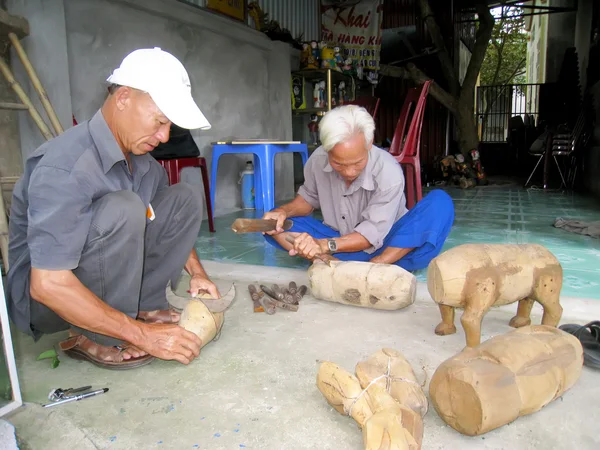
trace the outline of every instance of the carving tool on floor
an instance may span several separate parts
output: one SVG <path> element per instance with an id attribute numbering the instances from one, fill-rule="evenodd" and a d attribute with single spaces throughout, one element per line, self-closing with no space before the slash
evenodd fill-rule
<path id="1" fill-rule="evenodd" d="M 104 388 L 98 390 L 64 398 L 48 404 L 42 405 L 45 408 L 59 405 L 75 401 L 79 401 L 88 398 L 105 393 L 110 389 L 108 388 Z"/>
<path id="2" fill-rule="evenodd" d="M 54 402 L 62 399 L 68 397 L 72 396 L 72 394 L 76 394 L 85 392 L 90 390 L 93 386 L 85 386 L 78 388 L 70 388 L 66 389 L 58 388 L 51 390 L 48 396 L 48 399 Z"/>

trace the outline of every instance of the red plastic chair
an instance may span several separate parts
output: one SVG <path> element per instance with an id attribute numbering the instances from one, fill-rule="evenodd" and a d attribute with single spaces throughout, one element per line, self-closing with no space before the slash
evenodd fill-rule
<path id="1" fill-rule="evenodd" d="M 420 140 L 427 95 L 432 81 L 429 80 L 424 83 L 422 87 L 410 89 L 405 99 L 389 151 L 401 165 L 405 166 L 407 201 L 407 209 L 412 208 L 416 203 L 422 199 L 421 173 L 420 160 Z"/>
<path id="2" fill-rule="evenodd" d="M 365 108 L 373 118 L 375 121 L 377 114 L 380 102 L 380 98 L 371 96 L 364 96 L 362 97 L 358 97 L 356 100 L 348 102 L 348 104 L 357 105 Z"/>
<path id="3" fill-rule="evenodd" d="M 215 232 L 210 194 L 209 182 L 206 161 L 204 157 L 183 157 L 185 158 L 167 159 L 157 159 L 157 162 L 163 166 L 166 170 L 170 185 L 175 184 L 180 182 L 180 173 L 182 169 L 187 167 L 200 168 L 203 182 L 210 232 Z"/>

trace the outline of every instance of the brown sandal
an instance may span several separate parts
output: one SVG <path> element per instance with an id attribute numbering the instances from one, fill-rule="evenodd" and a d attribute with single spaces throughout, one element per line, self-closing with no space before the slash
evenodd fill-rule
<path id="1" fill-rule="evenodd" d="M 137 315 L 137 320 L 150 324 L 175 324 L 179 323 L 180 317 L 179 312 L 172 309 L 167 310 L 141 311 Z M 177 320 L 174 319 L 178 316 Z"/>
<path id="2" fill-rule="evenodd" d="M 69 338 L 59 343 L 59 348 L 68 356 L 74 359 L 79 360 L 88 361 L 99 367 L 114 370 L 124 370 L 137 368 L 151 363 L 156 358 L 149 354 L 136 358 L 122 359 L 122 353 L 127 349 L 128 345 L 109 347 L 96 344 L 101 348 L 108 352 L 103 356 L 107 356 L 110 352 L 114 354 L 115 359 L 121 358 L 121 361 L 107 361 L 94 354 L 91 351 L 82 349 L 82 345 L 88 337 L 82 335 L 69 337 Z"/>

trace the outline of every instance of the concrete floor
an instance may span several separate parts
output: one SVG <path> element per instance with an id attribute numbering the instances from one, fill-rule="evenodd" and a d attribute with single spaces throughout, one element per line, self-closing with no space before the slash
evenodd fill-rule
<path id="1" fill-rule="evenodd" d="M 419 380 L 430 379 L 437 366 L 463 348 L 464 336 L 458 321 L 458 333 L 452 336 L 438 337 L 432 332 L 439 321 L 438 309 L 428 295 L 425 285 L 419 284 L 417 301 L 409 308 L 393 312 L 377 311 L 319 301 L 307 295 L 296 313 L 278 310 L 276 314 L 254 313 L 246 288 L 249 281 L 306 283 L 306 270 L 205 262 L 205 267 L 223 290 L 234 280 L 238 289 L 236 299 L 227 313 L 221 338 L 203 348 L 200 358 L 187 367 L 175 362 L 157 361 L 143 368 L 124 372 L 104 370 L 63 356 L 58 369 L 51 369 L 48 361 L 35 361 L 36 356 L 59 341 L 63 335 L 46 336 L 37 344 L 20 334 L 15 336 L 19 373 L 26 402 L 25 406 L 7 418 L 16 427 L 21 449 L 211 449 L 363 449 L 362 435 L 353 419 L 340 415 L 328 405 L 315 385 L 319 361 L 330 360 L 353 372 L 357 362 L 383 347 L 392 347 L 402 352 L 411 363 Z M 595 402 L 600 396 L 600 373 L 585 367 L 581 378 L 571 390 L 542 410 L 480 437 L 463 436 L 444 424 L 432 407 L 426 416 L 423 449 L 465 450 L 476 449 L 597 449 L 600 445 L 600 409 Z M 79 402 L 46 409 L 40 407 L 51 388 L 87 385 L 111 388 L 106 394 Z M 581 323 L 600 316 L 600 302 L 565 298 L 563 323 Z M 516 304 L 492 311 L 485 317 L 482 339 L 512 330 L 507 323 L 516 310 Z M 539 323 L 541 309 L 536 305 L 532 316 L 534 323 Z"/>

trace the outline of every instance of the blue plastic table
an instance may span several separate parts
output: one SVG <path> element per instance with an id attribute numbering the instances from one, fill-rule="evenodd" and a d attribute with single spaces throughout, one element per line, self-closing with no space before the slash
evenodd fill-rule
<path id="1" fill-rule="evenodd" d="M 254 154 L 254 170 L 255 204 L 257 210 L 269 211 L 274 208 L 274 156 L 279 153 L 301 153 L 303 168 L 308 158 L 308 148 L 306 144 L 296 141 L 275 141 L 245 140 L 213 143 L 213 150 L 211 168 L 211 201 L 214 211 L 219 157 L 224 154 Z"/>

